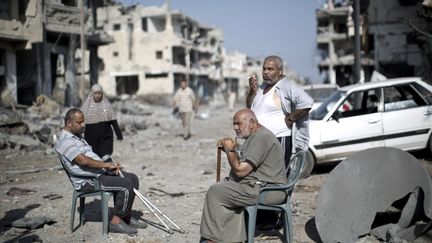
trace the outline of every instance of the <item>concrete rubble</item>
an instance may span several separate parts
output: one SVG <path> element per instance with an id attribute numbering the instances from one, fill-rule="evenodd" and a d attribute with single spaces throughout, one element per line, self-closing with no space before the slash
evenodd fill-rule
<path id="1" fill-rule="evenodd" d="M 45 96 L 41 95 L 35 101 L 32 106 L 28 107 L 22 106 L 16 108 L 14 112 L 11 108 L 0 107 L 0 149 L 12 149 L 18 151 L 22 150 L 31 151 L 36 149 L 45 150 L 45 154 L 53 154 L 52 148 L 56 138 L 56 134 L 59 133 L 63 125 L 64 113 L 70 108 L 61 106 L 56 102 Z M 150 107 L 128 97 L 122 100 L 113 102 L 114 109 L 118 111 L 117 117 L 120 127 L 125 134 L 134 134 L 139 130 L 143 130 L 147 128 L 146 121 L 146 116 L 151 115 L 152 111 Z"/>
<path id="2" fill-rule="evenodd" d="M 34 217 L 27 217 L 16 220 L 11 223 L 11 226 L 19 228 L 25 228 L 36 229 L 42 227 L 46 224 L 51 225 L 49 224 L 54 224 L 56 221 L 54 219 L 44 216 L 38 216 Z"/>

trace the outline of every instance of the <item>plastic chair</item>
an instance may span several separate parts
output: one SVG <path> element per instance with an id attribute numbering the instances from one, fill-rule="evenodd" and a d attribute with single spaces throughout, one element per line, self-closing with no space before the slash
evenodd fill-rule
<path id="1" fill-rule="evenodd" d="M 63 163 L 65 162 L 61 159 L 61 155 L 58 155 L 61 163 L 69 178 L 69 180 L 71 176 L 80 178 L 91 179 L 94 184 L 94 191 L 88 191 L 82 192 L 75 190 L 73 191 L 71 208 L 70 223 L 70 229 L 72 233 L 74 230 L 74 222 L 76 206 L 76 202 L 78 198 L 80 199 L 79 216 L 79 226 L 84 225 L 85 221 L 84 219 L 85 205 L 85 198 L 93 196 L 101 196 L 101 204 L 102 220 L 103 226 L 102 231 L 105 236 L 108 232 L 109 218 L 109 209 L 108 202 L 110 197 L 112 193 L 101 190 L 99 179 L 95 175 L 91 174 L 78 174 L 72 171 L 68 166 Z"/>
<path id="2" fill-rule="evenodd" d="M 256 219 L 258 209 L 276 211 L 281 212 L 283 216 L 282 218 L 284 238 L 284 242 L 288 242 L 292 243 L 293 241 L 291 208 L 290 207 L 290 201 L 292 192 L 296 183 L 299 179 L 304 162 L 305 158 L 305 151 L 299 151 L 292 157 L 290 162 L 289 169 L 287 173 L 287 185 L 270 186 L 262 187 L 259 195 L 257 204 L 246 207 L 245 209 L 247 212 L 249 217 L 247 227 L 247 242 L 249 243 L 254 242 Z M 268 204 L 264 203 L 265 196 L 268 191 L 286 191 L 286 198 L 283 203 L 279 204 Z"/>

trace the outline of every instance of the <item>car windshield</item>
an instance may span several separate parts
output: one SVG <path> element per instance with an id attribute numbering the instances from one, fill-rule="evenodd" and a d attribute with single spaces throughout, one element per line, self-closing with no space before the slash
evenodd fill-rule
<path id="1" fill-rule="evenodd" d="M 321 102 L 323 101 L 331 95 L 337 88 L 335 87 L 328 87 L 324 88 L 318 88 L 304 89 L 304 91 L 310 95 L 313 98 L 314 102 Z"/>
<path id="2" fill-rule="evenodd" d="M 320 106 L 311 113 L 311 119 L 314 120 L 322 120 L 331 109 L 341 97 L 345 96 L 346 92 L 345 91 L 337 90 L 336 90 L 325 100 L 323 102 Z"/>

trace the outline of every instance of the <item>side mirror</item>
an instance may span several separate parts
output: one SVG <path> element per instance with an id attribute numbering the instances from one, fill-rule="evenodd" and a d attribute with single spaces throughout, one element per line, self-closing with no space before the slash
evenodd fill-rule
<path id="1" fill-rule="evenodd" d="M 340 112 L 341 111 L 336 110 L 338 111 L 335 111 L 331 117 L 337 122 L 339 122 L 339 120 L 342 116 Z"/>

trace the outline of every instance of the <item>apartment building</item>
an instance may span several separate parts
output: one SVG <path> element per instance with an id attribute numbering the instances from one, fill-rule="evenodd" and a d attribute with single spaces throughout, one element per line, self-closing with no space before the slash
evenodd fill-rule
<path id="1" fill-rule="evenodd" d="M 375 62 L 374 68 L 389 78 L 405 76 L 419 76 L 432 81 L 432 11 L 432 5 L 430 1 L 393 0 L 389 1 L 380 0 L 378 1 L 370 1 L 368 8 L 368 42 L 366 47 L 370 47 L 367 51 L 373 54 Z"/>
<path id="2" fill-rule="evenodd" d="M 380 0 L 374 1 L 360 0 L 360 22 L 359 26 L 361 38 L 361 56 L 360 61 L 362 70 L 361 75 L 364 80 L 368 81 L 375 70 L 387 77 L 420 76 L 428 79 L 432 79 L 431 70 L 432 58 L 431 60 L 430 36 L 432 32 L 432 27 L 428 21 L 432 19 L 430 1 L 392 0 Z M 337 84 L 342 86 L 354 83 L 354 29 L 352 1 L 345 0 L 339 1 L 330 0 L 316 11 L 317 25 L 317 46 L 321 61 L 318 65 L 321 72 L 325 74 L 325 83 Z"/>
<path id="3" fill-rule="evenodd" d="M 247 55 L 238 51 L 234 51 L 229 53 L 225 53 L 223 63 L 223 72 L 222 74 L 224 78 L 224 82 L 221 87 L 223 92 L 228 96 L 233 95 L 233 93 L 236 100 L 245 100 L 245 93 L 248 86 L 248 74 L 249 76 L 248 70 Z"/>
<path id="4" fill-rule="evenodd" d="M 319 55 L 321 60 L 318 65 L 320 72 L 325 72 L 325 78 L 324 83 L 337 84 L 343 86 L 354 82 L 354 74 L 353 70 L 354 62 L 354 46 L 353 42 L 354 32 L 354 25 L 352 17 L 353 9 L 349 1 L 340 1 L 333 4 L 333 0 L 329 0 L 322 8 L 316 11 L 317 25 L 317 46 Z M 371 68 L 374 64 L 372 59 L 366 55 L 362 55 L 361 64 L 363 71 L 365 71 L 369 74 Z M 363 20 L 360 32 L 364 33 Z"/>
<path id="5" fill-rule="evenodd" d="M 203 100 L 212 97 L 217 88 L 223 80 L 222 74 L 223 38 L 223 34 L 220 29 L 208 26 L 195 20 L 179 10 L 171 10 L 168 4 L 147 7 L 140 5 L 124 6 L 116 5 L 98 9 L 98 26 L 102 27 L 115 39 L 115 43 L 100 48 L 100 56 L 103 60 L 104 67 L 100 74 L 100 83 L 110 96 L 125 94 L 135 95 L 144 97 L 151 96 L 170 97 L 179 86 L 180 79 L 188 78 L 190 85 Z"/>
<path id="6" fill-rule="evenodd" d="M 23 80 L 28 78 L 33 79 L 33 77 L 25 77 L 27 72 L 25 66 L 27 60 L 27 56 L 31 54 L 35 55 L 36 51 L 29 51 L 32 47 L 43 40 L 42 21 L 42 1 L 31 1 L 27 3 L 23 1 L 0 1 L 0 88 L 2 92 L 2 96 L 6 96 L 7 91 L 13 100 L 13 103 L 22 102 L 22 94 L 29 85 Z M 43 85 L 40 80 L 31 80 L 35 84 L 32 88 L 41 92 Z M 17 65 L 17 62 L 21 63 L 23 65 Z M 17 98 L 19 94 L 20 99 Z"/>
<path id="7" fill-rule="evenodd" d="M 84 1 L 88 4 L 80 8 L 78 0 L 6 0 L 0 2 L 0 87 L 3 92 L 9 92 L 16 103 L 21 104 L 31 105 L 37 96 L 42 94 L 53 98 L 60 103 L 72 106 L 79 105 L 81 101 L 89 90 L 90 83 L 96 83 L 98 78 L 97 69 L 99 60 L 97 56 L 98 46 L 112 42 L 111 38 L 96 28 L 96 8 L 105 5 L 105 0 L 94 0 Z M 81 37 L 83 35 L 84 51 L 80 49 Z"/>

